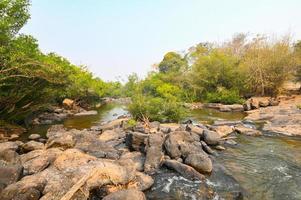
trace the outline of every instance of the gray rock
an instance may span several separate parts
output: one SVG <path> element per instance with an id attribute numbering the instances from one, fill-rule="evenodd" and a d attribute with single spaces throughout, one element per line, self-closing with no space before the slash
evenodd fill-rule
<path id="1" fill-rule="evenodd" d="M 130 150 L 132 150 L 144 152 L 145 148 L 145 141 L 148 137 L 150 135 L 138 132 L 131 132 L 126 134 L 126 143 Z"/>
<path id="2" fill-rule="evenodd" d="M 209 158 L 207 154 L 203 153 L 199 152 L 201 153 L 197 153 L 189 154 L 186 158 L 184 162 L 189 165 L 191 166 L 199 172 L 204 173 L 210 173 L 212 170 L 212 162 L 210 158 Z"/>
<path id="3" fill-rule="evenodd" d="M 146 158 L 144 166 L 144 171 L 151 174 L 155 172 L 160 166 L 164 156 L 163 150 L 162 149 L 164 141 L 164 134 L 160 133 L 156 133 L 158 134 L 152 134 L 148 137 L 146 145 L 146 150 L 145 148 L 146 154 Z"/>
<path id="4" fill-rule="evenodd" d="M 209 145 L 218 145 L 220 143 L 221 139 L 220 135 L 216 132 L 207 130 L 204 130 L 204 141 Z"/>
<path id="5" fill-rule="evenodd" d="M 169 168 L 170 168 L 176 171 L 182 175 L 184 177 L 191 180 L 203 180 L 205 179 L 204 175 L 201 174 L 193 168 L 187 165 L 174 160 L 166 160 L 162 163 Z"/>

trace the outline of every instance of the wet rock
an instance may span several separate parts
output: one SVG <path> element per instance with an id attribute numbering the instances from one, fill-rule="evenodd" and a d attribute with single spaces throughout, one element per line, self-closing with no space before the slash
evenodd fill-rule
<path id="1" fill-rule="evenodd" d="M 32 134 L 27 138 L 30 140 L 37 140 L 42 137 L 38 134 Z"/>
<path id="2" fill-rule="evenodd" d="M 215 122 L 214 120 L 213 126 L 220 126 L 224 125 L 231 126 L 242 124 L 242 122 L 240 121 L 235 121 L 221 120 L 216 120 Z"/>
<path id="3" fill-rule="evenodd" d="M 203 141 L 201 141 L 202 147 L 205 152 L 212 155 L 216 155 L 216 153 Z"/>
<path id="4" fill-rule="evenodd" d="M 210 129 L 218 133 L 220 137 L 225 137 L 229 135 L 234 131 L 232 126 L 224 125 L 220 125 L 222 126 L 211 126 Z"/>
<path id="5" fill-rule="evenodd" d="M 131 132 L 126 134 L 126 143 L 130 150 L 132 150 L 144 152 L 145 148 L 145 139 L 147 139 L 149 135 L 147 134 L 142 133 L 138 132 Z"/>
<path id="6" fill-rule="evenodd" d="M 176 171 L 182 175 L 184 177 L 191 180 L 201 180 L 205 179 L 204 175 L 201 174 L 193 168 L 187 165 L 174 160 L 165 160 L 163 163 L 165 166 Z"/>
<path id="7" fill-rule="evenodd" d="M 217 150 L 221 150 L 220 151 L 226 150 L 226 148 L 220 145 L 215 146 L 213 147 Z"/>
<path id="8" fill-rule="evenodd" d="M 197 153 L 189 154 L 184 161 L 184 163 L 189 165 L 191 166 L 198 171 L 202 173 L 210 173 L 212 170 L 212 164 L 211 160 L 208 156 L 207 154 L 199 152 L 200 153 Z"/>
<path id="9" fill-rule="evenodd" d="M 156 133 L 158 134 L 151 134 L 146 141 L 146 150 L 145 148 L 146 154 L 146 158 L 144 166 L 144 171 L 147 173 L 154 173 L 160 166 L 164 156 L 162 149 L 164 141 L 164 135 L 162 134 Z"/>
<path id="10" fill-rule="evenodd" d="M 190 150 L 191 152 L 191 143 L 200 141 L 200 137 L 196 134 L 187 132 L 188 131 L 176 131 L 171 133 L 166 137 L 166 139 L 164 145 L 165 148 L 167 152 L 170 157 L 175 159 L 179 158 L 183 155 L 189 153 Z"/>
<path id="11" fill-rule="evenodd" d="M 218 145 L 220 143 L 221 139 L 220 135 L 216 132 L 207 130 L 204 130 L 204 141 L 209 145 Z"/>
<path id="12" fill-rule="evenodd" d="M 119 160 L 119 163 L 122 163 L 123 166 L 127 165 L 131 165 L 132 166 L 138 171 L 143 171 L 144 169 L 144 165 L 145 159 L 144 155 L 140 152 L 129 152 L 122 155 L 121 156 Z"/>
<path id="13" fill-rule="evenodd" d="M 241 125 L 239 126 L 235 126 L 234 129 L 237 133 L 246 135 L 251 136 L 259 136 L 263 134 L 259 131 L 255 129 L 249 128 Z"/>
<path id="14" fill-rule="evenodd" d="M 144 193 L 138 190 L 130 189 L 126 190 L 121 190 L 110 194 L 104 197 L 103 200 L 146 200 Z"/>

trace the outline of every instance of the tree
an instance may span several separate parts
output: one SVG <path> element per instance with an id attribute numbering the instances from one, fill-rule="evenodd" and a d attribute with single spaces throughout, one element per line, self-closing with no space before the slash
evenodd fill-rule
<path id="1" fill-rule="evenodd" d="M 185 58 L 181 58 L 183 57 L 177 53 L 173 52 L 169 52 L 167 53 L 166 53 L 163 59 L 159 64 L 158 67 L 160 72 L 164 73 L 171 72 L 177 72 L 181 70 L 181 69 L 185 69 L 188 65 L 188 64 Z"/>

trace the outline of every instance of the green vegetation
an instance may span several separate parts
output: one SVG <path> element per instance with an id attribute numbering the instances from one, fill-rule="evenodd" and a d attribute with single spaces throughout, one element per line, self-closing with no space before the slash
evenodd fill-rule
<path id="1" fill-rule="evenodd" d="M 25 117 L 41 110 L 46 109 L 48 105 L 60 102 L 66 97 L 74 99 L 81 104 L 90 103 L 105 95 L 110 95 L 111 87 L 116 87 L 114 83 L 106 83 L 98 78 L 94 78 L 92 74 L 83 66 L 75 66 L 65 59 L 53 53 L 47 54 L 43 54 L 39 49 L 37 41 L 30 35 L 17 34 L 30 17 L 28 10 L 29 4 L 29 0 L 4 0 L 0 2 L 0 117 L 8 121 L 22 122 Z"/>
<path id="2" fill-rule="evenodd" d="M 301 80 L 301 41 L 293 44 L 289 37 L 285 37 L 273 40 L 265 36 L 258 36 L 251 38 L 244 34 L 236 34 L 232 40 L 222 44 L 202 43 L 192 47 L 184 53 L 168 52 L 157 66 L 157 70 L 150 72 L 144 80 L 140 80 L 136 74 L 129 76 L 127 84 L 123 85 L 119 82 L 105 82 L 91 74 L 85 66 L 76 66 L 55 53 L 45 54 L 40 51 L 37 41 L 30 35 L 18 34 L 20 30 L 30 17 L 28 10 L 30 5 L 29 0 L 1 0 L 0 5 L 0 117 L 8 121 L 21 122 L 28 116 L 46 109 L 48 105 L 60 103 L 65 98 L 70 98 L 75 100 L 84 107 L 98 101 L 102 96 L 119 97 L 132 97 L 132 103 L 128 108 L 136 120 L 180 121 L 185 115 L 185 110 L 181 105 L 185 102 L 194 102 L 198 101 L 231 104 L 243 102 L 245 98 L 255 95 L 264 96 L 268 95 L 275 96 L 281 92 L 281 87 L 286 80 Z"/>
<path id="3" fill-rule="evenodd" d="M 134 117 L 141 120 L 148 117 L 152 120 L 166 120 L 177 121 L 183 118 L 185 111 L 181 106 L 181 102 L 192 102 L 197 101 L 228 104 L 243 103 L 247 97 L 254 96 L 277 96 L 281 91 L 281 87 L 285 81 L 294 79 L 301 80 L 301 42 L 294 45 L 288 37 L 273 40 L 268 37 L 259 35 L 251 39 L 242 33 L 234 36 L 232 40 L 221 45 L 206 43 L 201 43 L 191 48 L 184 54 L 179 54 L 175 52 L 170 52 L 165 55 L 163 59 L 158 65 L 158 70 L 150 73 L 145 79 L 141 81 L 130 79 L 127 85 L 127 94 L 132 97 L 133 102 L 130 106 L 130 110 Z"/>

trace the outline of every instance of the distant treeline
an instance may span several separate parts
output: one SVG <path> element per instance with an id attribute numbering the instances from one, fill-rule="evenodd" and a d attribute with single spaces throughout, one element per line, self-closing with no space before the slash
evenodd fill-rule
<path id="1" fill-rule="evenodd" d="M 252 37 L 245 34 L 236 34 L 232 40 L 220 44 L 206 43 L 202 43 L 190 48 L 187 52 L 183 53 L 170 52 L 165 55 L 163 59 L 158 65 L 156 70 L 152 72 L 143 80 L 139 80 L 136 75 L 130 76 L 128 82 L 125 86 L 128 96 L 133 96 L 133 103 L 130 107 L 131 112 L 137 118 L 142 120 L 147 116 L 152 120 L 168 120 L 175 121 L 182 118 L 181 102 L 193 102 L 197 101 L 229 104 L 238 103 L 242 103 L 247 98 L 251 96 L 276 96 L 281 92 L 284 81 L 301 81 L 301 42 L 293 43 L 290 37 L 286 36 L 279 38 L 273 38 L 263 35 L 259 35 Z"/>

